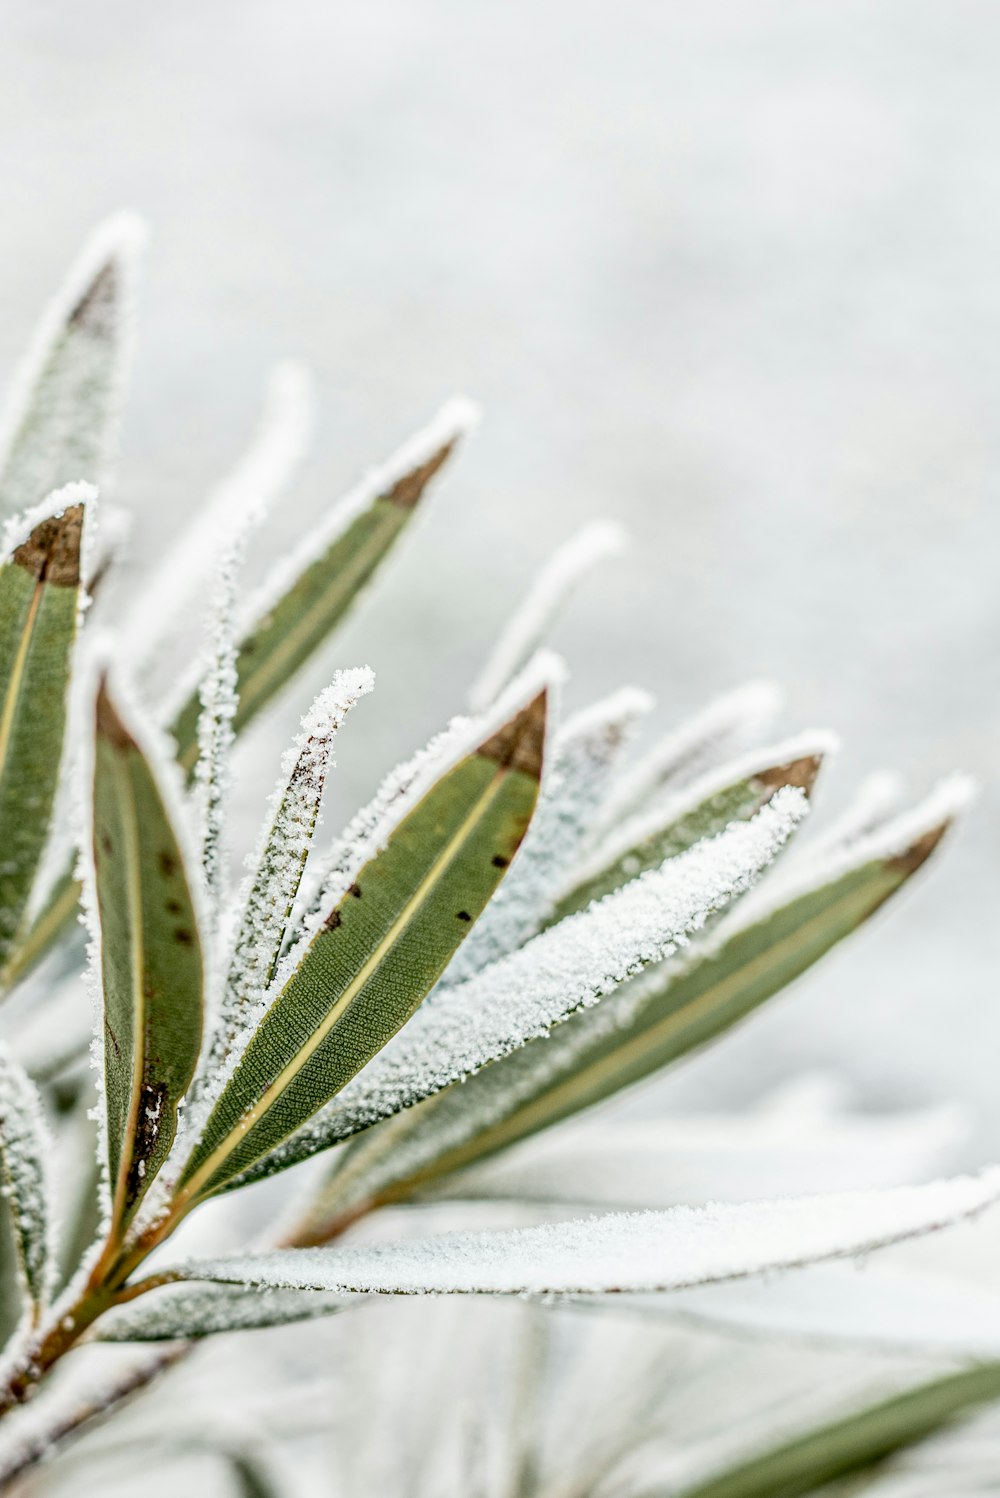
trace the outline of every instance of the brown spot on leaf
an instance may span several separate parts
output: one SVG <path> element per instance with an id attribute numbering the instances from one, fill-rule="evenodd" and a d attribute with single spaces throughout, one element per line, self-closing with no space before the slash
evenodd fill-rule
<path id="1" fill-rule="evenodd" d="M 520 771 L 535 778 L 540 778 L 544 747 L 547 706 L 547 691 L 543 690 L 507 723 L 479 746 L 476 752 L 481 756 L 496 761 L 501 767 Z"/>
<path id="2" fill-rule="evenodd" d="M 115 332 L 118 271 L 116 264 L 112 259 L 100 268 L 68 316 L 67 323 L 69 328 L 84 329 L 100 338 L 110 338 Z"/>
<path id="3" fill-rule="evenodd" d="M 352 883 L 348 888 L 348 894 L 355 898 L 360 899 L 362 896 L 362 892 L 360 886 L 356 883 Z"/>
<path id="4" fill-rule="evenodd" d="M 101 677 L 96 703 L 96 721 L 98 734 L 118 749 L 129 749 L 134 747 L 134 742 L 111 699 L 108 690 L 107 675 Z"/>
<path id="5" fill-rule="evenodd" d="M 470 922 L 472 918 L 468 911 L 462 910 L 457 913 L 457 919 L 463 922 Z"/>
<path id="6" fill-rule="evenodd" d="M 145 1166 L 154 1152 L 164 1124 L 164 1109 L 168 1099 L 168 1087 L 162 1082 L 151 1083 L 144 1080 L 141 1089 L 128 1176 L 127 1194 L 128 1200 L 133 1201 L 142 1194 L 148 1182 Z"/>
<path id="7" fill-rule="evenodd" d="M 194 939 L 192 931 L 184 927 L 178 927 L 173 931 L 174 938 L 180 945 L 188 947 L 192 946 Z"/>
<path id="8" fill-rule="evenodd" d="M 13 553 L 12 561 L 40 581 L 63 587 L 76 587 L 80 580 L 80 558 L 84 508 L 82 504 L 69 505 L 61 515 L 49 517 L 38 524 L 27 538 Z"/>
<path id="9" fill-rule="evenodd" d="M 177 873 L 178 867 L 178 861 L 172 851 L 168 850 L 161 850 L 157 856 L 158 864 L 162 874 L 168 878 L 173 877 Z"/>
<path id="10" fill-rule="evenodd" d="M 341 924 L 342 918 L 338 909 L 333 909 L 324 921 L 324 928 L 328 931 L 332 931 L 338 928 Z"/>
<path id="11" fill-rule="evenodd" d="M 104 854 L 109 858 L 113 855 L 114 849 L 111 837 L 109 836 L 107 832 L 103 832 L 100 836 L 100 846 Z"/>
<path id="12" fill-rule="evenodd" d="M 418 502 L 429 480 L 434 476 L 447 460 L 454 448 L 456 439 L 452 438 L 421 465 L 411 470 L 401 478 L 382 497 L 402 508 L 411 510 Z"/>
<path id="13" fill-rule="evenodd" d="M 166 901 L 165 906 L 167 912 L 173 915 L 181 914 L 182 906 L 178 900 L 172 898 Z"/>
<path id="14" fill-rule="evenodd" d="M 491 861 L 493 866 L 499 869 L 504 869 L 509 866 L 510 860 L 502 855 L 498 854 L 493 856 Z"/>

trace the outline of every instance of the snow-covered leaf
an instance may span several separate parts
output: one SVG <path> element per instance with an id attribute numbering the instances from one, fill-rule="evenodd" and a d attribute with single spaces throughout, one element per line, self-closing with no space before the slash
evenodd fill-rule
<path id="1" fill-rule="evenodd" d="M 824 760 L 837 743 L 830 733 L 808 733 L 769 748 L 749 753 L 743 759 L 707 774 L 662 803 L 625 821 L 596 848 L 583 865 L 573 870 L 572 879 L 556 906 L 555 919 L 583 908 L 649 868 L 658 867 L 667 858 L 677 856 L 704 838 L 716 835 L 733 821 L 751 817 L 783 785 L 798 786 L 810 796 Z"/>
<path id="2" fill-rule="evenodd" d="M 426 487 L 476 419 L 475 408 L 462 399 L 448 402 L 429 425 L 352 491 L 314 535 L 308 536 L 301 550 L 283 563 L 248 609 L 249 623 L 241 635 L 237 664 L 239 705 L 232 724 L 238 734 L 331 634 L 413 516 Z M 197 755 L 198 692 L 194 690 L 173 722 L 180 763 L 190 770 Z"/>
<path id="3" fill-rule="evenodd" d="M 296 1290 L 266 1290 L 219 1284 L 178 1284 L 165 1287 L 122 1306 L 101 1321 L 94 1335 L 97 1340 L 112 1342 L 195 1340 L 231 1331 L 259 1329 L 331 1316 L 351 1307 L 354 1301 L 320 1292 Z"/>
<path id="4" fill-rule="evenodd" d="M 98 689 L 94 767 L 93 847 L 101 977 L 104 998 L 103 1064 L 106 1095 L 109 1172 L 113 1195 L 115 1223 L 120 1229 L 129 1221 L 164 1160 L 176 1132 L 178 1104 L 192 1079 L 201 1044 L 204 981 L 199 926 L 178 836 L 148 757 L 112 701 L 105 678 Z"/>
<path id="5" fill-rule="evenodd" d="M 5 1049 L 0 1049 L 0 1198 L 1 1231 L 10 1233 L 17 1281 L 33 1322 L 38 1320 L 47 1303 L 53 1280 L 51 1205 L 48 1177 L 52 1146 L 38 1094 L 29 1079 Z"/>
<path id="6" fill-rule="evenodd" d="M 261 1005 L 275 972 L 315 829 L 336 735 L 348 712 L 361 697 L 372 690 L 375 678 L 367 667 L 338 672 L 330 686 L 315 700 L 285 761 L 283 777 L 274 798 L 271 814 L 265 822 L 253 867 L 238 901 L 241 913 L 223 998 L 220 1061 L 231 1049 L 243 1019 Z"/>
<path id="7" fill-rule="evenodd" d="M 368 1243 L 354 1247 L 298 1248 L 189 1262 L 169 1271 L 182 1279 L 350 1294 L 495 1294 L 561 1296 L 664 1292 L 861 1254 L 971 1218 L 1000 1201 L 1000 1165 L 973 1176 L 962 1176 L 918 1186 L 771 1201 L 675 1208 L 668 1211 L 619 1214 L 510 1230 L 452 1233 L 424 1239 Z"/>
<path id="8" fill-rule="evenodd" d="M 787 881 L 775 906 L 768 903 L 766 886 L 750 893 L 732 915 L 723 919 L 709 939 L 616 992 L 596 1008 L 577 1014 L 546 1037 L 487 1067 L 413 1112 L 357 1141 L 335 1161 L 325 1196 L 328 1208 L 365 1190 L 374 1197 L 406 1195 L 570 1116 L 647 1077 L 719 1035 L 783 989 L 878 909 L 928 859 L 968 795 L 964 783 L 947 782 L 923 803 L 819 863 L 804 866 L 797 885 Z M 379 1136 L 393 1130 L 393 1141 Z"/>
<path id="9" fill-rule="evenodd" d="M 0 574 L 0 839 L 4 848 L 0 876 L 0 962 L 9 961 L 17 948 L 27 906 L 49 834 L 59 777 L 67 720 L 70 678 L 80 605 L 81 551 L 85 511 L 96 495 L 90 486 L 74 485 L 56 492 L 21 524 L 12 522 Z"/>
<path id="10" fill-rule="evenodd" d="M 181 1191 L 189 1199 L 215 1191 L 271 1152 L 344 1087 L 414 1013 L 489 900 L 525 834 L 537 798 L 545 739 L 546 697 L 544 690 L 444 774 L 390 833 L 383 849 L 365 865 L 339 902 L 328 911 L 242 1052 L 185 1167 Z"/>
<path id="11" fill-rule="evenodd" d="M 490 707 L 542 641 L 570 595 L 585 575 L 602 561 L 620 553 L 625 547 L 625 533 L 617 523 L 597 521 L 586 525 L 552 555 L 534 580 L 527 595 L 507 624 L 469 694 L 472 711 L 480 712 Z"/>
<path id="12" fill-rule="evenodd" d="M 736 1464 L 691 1487 L 676 1490 L 675 1498 L 780 1498 L 801 1498 L 838 1479 L 864 1472 L 897 1451 L 920 1440 L 981 1403 L 1000 1397 L 1000 1364 L 992 1363 L 963 1369 L 815 1427 L 785 1443 Z"/>
<path id="13" fill-rule="evenodd" d="M 646 693 L 627 687 L 569 719 L 554 737 L 550 762 L 545 769 L 538 806 L 530 828 L 510 870 L 472 932 L 460 948 L 442 980 L 448 987 L 462 982 L 486 966 L 517 948 L 540 930 L 552 910 L 555 895 L 584 844 L 617 764 L 633 733 L 637 721 L 651 706 Z"/>
<path id="14" fill-rule="evenodd" d="M 580 1007 L 596 1006 L 637 973 L 658 962 L 753 882 L 797 825 L 807 806 L 802 791 L 790 789 L 778 793 L 750 823 L 736 824 L 725 833 L 655 870 L 588 910 L 566 920 L 464 984 L 437 995 L 396 1040 L 336 1102 L 282 1149 L 282 1164 L 292 1163 L 409 1108 L 537 1037 L 544 1037 Z M 325 1192 L 314 1210 L 324 1221 L 330 1203 Z M 335 1177 L 329 1194 L 338 1198 L 346 1181 Z M 352 1180 L 353 1156 L 345 1154 L 344 1163 Z"/>
<path id="15" fill-rule="evenodd" d="M 129 350 L 135 261 L 144 236 L 142 225 L 130 214 L 121 213 L 101 225 L 86 246 L 38 329 L 5 414 L 0 439 L 0 514 L 8 516 L 38 504 L 50 491 L 75 481 L 103 482 L 115 447 L 124 368 Z"/>

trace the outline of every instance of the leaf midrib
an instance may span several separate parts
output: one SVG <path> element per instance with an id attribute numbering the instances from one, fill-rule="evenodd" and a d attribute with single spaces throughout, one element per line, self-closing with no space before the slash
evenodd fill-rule
<path id="1" fill-rule="evenodd" d="M 508 767 L 502 766 L 496 772 L 478 800 L 429 869 L 412 895 L 340 997 L 313 1033 L 246 1114 L 181 1189 L 177 1200 L 189 1200 L 207 1185 L 251 1129 L 261 1122 L 281 1095 L 308 1062 L 391 950 L 400 932 L 405 928 L 436 885 L 443 870 L 447 868 L 496 798 L 509 773 Z M 284 1141 L 268 1146 L 267 1154 Z"/>

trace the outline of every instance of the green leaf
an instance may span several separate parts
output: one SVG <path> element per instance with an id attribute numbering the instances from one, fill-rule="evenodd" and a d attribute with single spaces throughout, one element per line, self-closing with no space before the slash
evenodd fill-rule
<path id="1" fill-rule="evenodd" d="M 70 676 L 79 609 L 81 544 L 86 501 L 94 491 L 73 485 L 50 498 L 47 517 L 40 520 L 0 568 L 0 836 L 5 851 L 0 869 L 0 961 L 8 961 L 14 952 L 49 831 L 65 736 Z"/>
<path id="2" fill-rule="evenodd" d="M 578 1012 L 552 1032 L 393 1119 L 386 1120 L 336 1153 L 327 1181 L 314 1200 L 304 1226 L 307 1242 L 322 1242 L 350 1216 L 374 1204 L 403 1199 L 433 1187 L 454 1172 L 608 1098 L 650 1076 L 725 1032 L 783 989 L 871 916 L 926 861 L 954 816 L 945 799 L 932 797 L 924 806 L 862 840 L 826 870 L 805 875 L 771 907 L 737 911 L 719 925 L 713 938 L 626 985 L 594 1008 Z M 460 1180 L 447 1187 L 453 1195 L 461 1191 Z"/>
<path id="3" fill-rule="evenodd" d="M 378 477 L 378 481 L 347 502 L 347 520 L 333 516 L 333 535 L 319 538 L 318 548 L 310 537 L 309 550 L 301 562 L 283 570 L 248 631 L 240 639 L 237 662 L 238 707 L 232 726 L 237 734 L 260 712 L 332 633 L 413 517 L 426 486 L 447 461 L 471 418 L 465 402 L 454 402 L 445 408 L 427 433 L 399 452 Z M 180 764 L 191 771 L 197 759 L 197 727 L 200 705 L 197 689 L 189 698 L 172 724 Z"/>
<path id="4" fill-rule="evenodd" d="M 704 838 L 715 836 L 735 820 L 748 820 L 783 786 L 796 786 L 811 795 L 829 741 L 813 736 L 756 753 L 737 765 L 729 765 L 696 782 L 656 813 L 630 820 L 579 869 L 573 887 L 559 900 L 551 919 L 557 921 L 620 887 L 628 880 L 686 851 Z"/>
<path id="5" fill-rule="evenodd" d="M 106 678 L 99 687 L 96 711 L 93 847 L 104 1003 L 104 1069 L 108 1118 L 109 1169 L 115 1227 L 125 1227 L 166 1157 L 176 1131 L 178 1105 L 192 1078 L 200 1050 L 203 1004 L 203 973 L 200 937 L 183 857 L 157 781 L 147 757 L 110 699 Z"/>
<path id="6" fill-rule="evenodd" d="M 116 440 L 123 370 L 128 340 L 134 259 L 144 231 L 132 215 L 118 214 L 101 227 L 84 251 L 40 329 L 20 380 L 19 392 L 4 415 L 4 433 L 0 441 L 0 514 L 8 516 L 31 507 L 56 488 L 77 480 L 101 482 Z"/>
<path id="7" fill-rule="evenodd" d="M 416 1010 L 491 897 L 526 832 L 537 799 L 545 729 L 547 692 L 543 692 L 439 779 L 391 833 L 382 852 L 368 862 L 309 943 L 292 974 L 249 1041 L 190 1158 L 181 1181 L 181 1198 L 201 1197 L 219 1189 L 277 1147 L 335 1095 L 383 1047 Z"/>
<path id="8" fill-rule="evenodd" d="M 25 1073 L 6 1051 L 0 1048 L 0 1197 L 13 1257 L 16 1280 L 33 1322 L 37 1323 L 50 1298 L 53 1276 L 48 1169 L 52 1148 L 38 1093 Z"/>
<path id="9" fill-rule="evenodd" d="M 317 1291 L 273 1290 L 263 1295 L 257 1288 L 216 1284 L 166 1284 L 116 1309 L 101 1319 L 92 1335 L 97 1340 L 113 1343 L 194 1340 L 235 1331 L 260 1329 L 331 1316 L 350 1308 L 356 1301 Z"/>
<path id="10" fill-rule="evenodd" d="M 799 1498 L 839 1478 L 859 1473 L 931 1434 L 980 1403 L 1000 1397 L 1000 1363 L 969 1368 L 922 1385 L 824 1425 L 689 1488 L 678 1490 L 677 1498 Z"/>

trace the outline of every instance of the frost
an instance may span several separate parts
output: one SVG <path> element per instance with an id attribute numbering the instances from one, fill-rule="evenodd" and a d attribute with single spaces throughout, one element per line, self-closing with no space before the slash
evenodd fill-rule
<path id="1" fill-rule="evenodd" d="M 252 1292 L 221 1285 L 168 1285 L 154 1294 L 146 1296 L 114 1312 L 100 1323 L 96 1339 L 105 1342 L 164 1341 L 205 1337 L 238 1330 L 259 1329 L 330 1316 L 349 1308 L 351 1302 L 340 1297 L 294 1290 L 256 1289 Z"/>
<path id="2" fill-rule="evenodd" d="M 5 408 L 0 436 L 0 491 L 5 514 L 24 509 L 60 485 L 82 478 L 103 483 L 114 452 L 124 379 L 131 351 L 134 290 L 138 258 L 145 239 L 145 226 L 134 214 L 121 212 L 106 220 L 91 236 L 36 331 Z"/>
<path id="3" fill-rule="evenodd" d="M 711 915 L 748 887 L 773 858 L 808 809 L 803 792 L 785 788 L 749 822 L 738 824 L 546 931 L 514 953 L 427 1004 L 343 1092 L 271 1158 L 291 1163 L 411 1106 L 548 1031 L 578 1009 L 594 1005 L 622 983 L 676 951 Z"/>
<path id="4" fill-rule="evenodd" d="M 666 788 L 677 789 L 716 762 L 724 754 L 747 749 L 762 730 L 777 714 L 782 700 L 780 691 L 773 682 L 755 680 L 709 703 L 702 711 L 658 742 L 620 779 L 604 809 L 602 825 L 609 826 L 636 810 L 652 795 Z"/>
<path id="5" fill-rule="evenodd" d="M 483 711 L 491 704 L 545 635 L 571 593 L 586 574 L 601 562 L 622 552 L 626 544 L 625 532 L 616 522 L 598 521 L 586 525 L 554 553 L 536 577 L 526 597 L 506 626 L 469 694 L 470 705 L 474 711 Z"/>
<path id="6" fill-rule="evenodd" d="M 232 787 L 230 757 L 235 738 L 234 723 L 238 705 L 238 686 L 235 632 L 235 610 L 240 570 L 245 553 L 246 533 L 243 529 L 220 563 L 209 620 L 210 664 L 201 681 L 197 738 L 199 751 L 194 773 L 194 792 L 201 828 L 201 863 L 208 897 L 211 928 L 205 935 L 213 935 L 224 894 L 225 852 L 223 844 L 225 811 Z"/>
<path id="7" fill-rule="evenodd" d="M 339 671 L 302 720 L 299 734 L 284 758 L 281 777 L 273 794 L 256 851 L 247 861 L 250 871 L 236 902 L 239 921 L 223 999 L 221 1047 L 216 1062 L 231 1052 L 239 1032 L 260 1018 L 315 831 L 327 775 L 332 764 L 336 734 L 355 703 L 374 688 L 374 675 L 368 667 Z"/>
<path id="8" fill-rule="evenodd" d="M 49 1164 L 53 1148 L 37 1091 L 5 1047 L 0 1047 L 0 1192 L 10 1216 L 16 1253 L 17 1273 L 22 1289 L 37 1314 L 47 1301 L 52 1288 L 53 1252 L 50 1206 Z"/>
<path id="9" fill-rule="evenodd" d="M 312 426 L 312 381 L 307 368 L 289 360 L 277 366 L 269 378 L 260 419 L 249 446 L 229 474 L 216 487 L 185 526 L 151 578 L 144 585 L 125 623 L 123 642 L 131 661 L 147 664 L 151 658 L 172 650 L 184 632 L 193 608 L 198 611 L 196 597 L 217 558 L 228 549 L 232 535 L 242 530 L 249 515 L 263 518 L 294 476 L 307 446 Z"/>
<path id="10" fill-rule="evenodd" d="M 675 1208 L 665 1212 L 625 1213 L 515 1230 L 444 1234 L 431 1239 L 375 1243 L 356 1247 L 288 1250 L 187 1263 L 174 1271 L 183 1278 L 348 1294 L 462 1294 L 571 1295 L 668 1291 L 865 1253 L 974 1217 L 1000 1200 L 1000 1165 L 973 1176 L 961 1176 L 924 1185 L 867 1192 L 846 1192 L 793 1199 Z"/>
<path id="11" fill-rule="evenodd" d="M 544 772 L 540 797 L 525 839 L 502 883 L 451 963 L 442 983 L 447 988 L 462 982 L 487 965 L 513 951 L 541 929 L 553 907 L 555 895 L 586 840 L 614 770 L 639 721 L 652 705 L 648 694 L 634 688 L 625 688 L 571 718 L 555 736 L 549 765 Z"/>

